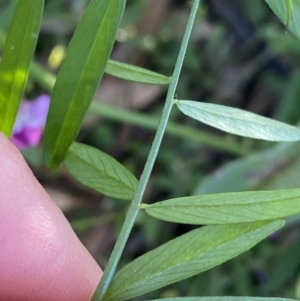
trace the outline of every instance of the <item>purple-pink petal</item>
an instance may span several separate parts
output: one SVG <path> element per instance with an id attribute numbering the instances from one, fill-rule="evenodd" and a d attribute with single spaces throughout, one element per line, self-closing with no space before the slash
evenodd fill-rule
<path id="1" fill-rule="evenodd" d="M 37 98 L 33 101 L 30 102 L 29 111 L 29 120 L 27 120 L 27 126 L 32 127 L 44 127 L 46 120 L 49 108 L 50 102 L 50 96 L 46 94 L 43 94 Z"/>
<path id="2" fill-rule="evenodd" d="M 17 133 L 14 133 L 11 140 L 18 148 L 22 149 L 35 146 L 38 144 L 41 139 L 43 131 L 43 129 L 41 128 L 24 128 L 21 132 Z"/>
<path id="3" fill-rule="evenodd" d="M 12 141 L 17 147 L 21 148 L 25 148 L 34 146 L 38 144 L 42 136 L 43 128 L 45 124 L 50 103 L 50 96 L 46 94 L 42 94 L 42 95 L 32 101 L 23 100 L 18 113 L 14 127 Z"/>

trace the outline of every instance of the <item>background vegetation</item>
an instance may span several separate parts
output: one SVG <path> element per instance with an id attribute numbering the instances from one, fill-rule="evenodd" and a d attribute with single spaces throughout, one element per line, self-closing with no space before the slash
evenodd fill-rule
<path id="1" fill-rule="evenodd" d="M 204 2 L 199 13 L 177 91 L 177 98 L 193 99 L 237 107 L 292 124 L 297 124 L 300 114 L 300 103 L 298 97 L 300 90 L 300 42 L 289 33 L 285 33 L 284 27 L 273 14 L 263 0 L 209 0 Z M 144 199 L 146 203 L 187 195 L 216 192 L 292 188 L 300 187 L 299 171 L 300 167 L 299 143 L 275 144 L 232 136 L 207 127 L 179 114 L 174 110 L 171 125 L 162 145 L 156 165 Z M 220 266 L 187 280 L 150 294 L 149 298 L 199 295 L 204 296 L 232 295 L 300 297 L 300 215 L 288 219 L 286 227 L 244 254 Z M 166 91 L 163 87 L 129 83 L 106 75 L 97 93 L 95 101 L 110 106 L 100 111 L 91 109 L 77 140 L 94 146 L 110 154 L 130 169 L 136 176 L 140 175 L 153 138 L 155 126 L 161 111 Z M 142 66 L 166 75 L 171 75 L 188 15 L 189 1 L 147 0 L 129 0 L 112 55 L 114 59 Z M 128 203 L 102 197 L 74 181 L 65 169 L 60 168 L 56 173 L 42 167 L 40 147 L 23 150 L 25 157 L 39 180 L 65 213 L 83 242 L 102 267 L 105 265 L 125 215 Z M 52 73 L 56 73 L 73 32 L 87 4 L 88 0 L 47 0 L 45 8 L 44 18 L 35 56 L 36 62 Z M 151 218 L 142 212 L 127 245 L 121 265 L 170 239 L 188 231 L 193 227 L 162 222 Z M 0 5 L 0 27 L 5 34 L 10 23 L 16 0 L 1 0 Z M 26 89 L 26 98 L 31 99 L 46 91 L 46 86 L 37 81 L 37 76 L 32 74 Z M 195 130 L 203 132 L 201 141 Z"/>

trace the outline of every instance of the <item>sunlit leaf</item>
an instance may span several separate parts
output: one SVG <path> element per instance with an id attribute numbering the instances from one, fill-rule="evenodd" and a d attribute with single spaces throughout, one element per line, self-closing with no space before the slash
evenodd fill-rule
<path id="1" fill-rule="evenodd" d="M 176 103 L 180 111 L 181 111 L 188 116 L 206 124 L 226 132 L 246 137 L 274 141 L 293 141 L 300 140 L 300 129 L 281 122 L 264 117 L 239 109 L 214 104 L 197 102 L 195 101 L 177 100 Z"/>
<path id="2" fill-rule="evenodd" d="M 219 224 L 238 223 L 269 220 L 283 218 L 300 212 L 300 189 L 294 189 L 292 190 L 258 191 L 250 192 L 238 192 L 230 193 L 210 194 L 178 198 L 155 203 L 150 205 L 144 204 L 142 206 L 148 214 L 158 219 L 172 222 L 190 224 Z"/>
<path id="3" fill-rule="evenodd" d="M 86 145 L 74 142 L 67 153 L 64 162 L 70 172 L 79 182 L 107 196 L 120 199 L 131 200 L 133 196 L 138 183 L 137 179 L 122 165 L 110 156 L 93 147 Z"/>
<path id="4" fill-rule="evenodd" d="M 226 296 L 222 297 L 218 296 L 213 296 L 215 297 L 183 297 L 167 298 L 159 299 L 147 300 L 150 301 L 297 301 L 294 299 L 281 298 L 267 297 L 246 297 L 248 296 L 242 297 L 236 297 Z"/>
<path id="5" fill-rule="evenodd" d="M 300 37 L 300 1 L 296 0 L 265 0 L 266 2 L 274 12 L 284 25 L 290 29 L 299 39 Z"/>
<path id="6" fill-rule="evenodd" d="M 264 222 L 229 225 L 214 225 L 202 227 L 172 240 L 136 259 L 121 269 L 115 276 L 104 298 L 105 301 L 118 301 L 127 300 L 192 276 L 218 265 L 244 252 L 278 229 L 285 223 L 281 220 L 269 223 Z"/>
<path id="7" fill-rule="evenodd" d="M 149 71 L 149 70 L 132 65 L 115 61 L 113 60 L 109 60 L 106 67 L 105 72 L 113 76 L 121 78 L 126 80 L 138 82 L 147 84 L 164 85 L 168 85 L 170 81 L 170 78 L 155 72 Z"/>
<path id="8" fill-rule="evenodd" d="M 18 110 L 24 91 L 28 76 L 30 64 L 34 53 L 40 28 L 44 4 L 44 0 L 23 0 L 18 3 L 6 40 L 0 65 L 0 131 L 5 133 L 8 137 L 11 135 Z"/>
<path id="9" fill-rule="evenodd" d="M 79 130 L 85 114 L 92 100 L 100 80 L 103 76 L 108 59 L 114 43 L 116 34 L 125 5 L 126 0 L 92 0 L 89 4 L 72 38 L 52 92 L 52 98 L 45 131 L 44 158 L 44 162 L 55 169 L 63 159 L 69 147 L 75 138 Z"/>

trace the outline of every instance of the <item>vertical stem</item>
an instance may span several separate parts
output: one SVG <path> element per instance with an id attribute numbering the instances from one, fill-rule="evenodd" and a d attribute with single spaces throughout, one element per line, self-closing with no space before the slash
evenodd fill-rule
<path id="1" fill-rule="evenodd" d="M 133 199 L 128 210 L 125 220 L 113 250 L 107 264 L 102 278 L 91 301 L 98 301 L 102 300 L 111 282 L 117 266 L 125 246 L 139 210 L 139 206 L 142 200 L 143 195 L 154 165 L 168 121 L 173 104 L 174 96 L 181 70 L 187 47 L 196 15 L 200 0 L 194 0 L 191 11 L 178 56 L 168 91 L 160 122 L 147 159 L 144 169 L 141 175 L 139 183 Z"/>

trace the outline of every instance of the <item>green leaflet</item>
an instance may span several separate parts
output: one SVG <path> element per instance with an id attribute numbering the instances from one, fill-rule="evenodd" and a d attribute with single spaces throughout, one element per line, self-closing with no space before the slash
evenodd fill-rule
<path id="1" fill-rule="evenodd" d="M 279 298 L 275 298 L 269 297 L 271 298 L 265 297 L 232 297 L 229 296 L 225 297 L 187 297 L 167 298 L 159 299 L 147 300 L 150 301 L 297 301 L 294 299 Z"/>
<path id="2" fill-rule="evenodd" d="M 178 198 L 155 203 L 150 205 L 143 204 L 141 207 L 145 209 L 148 214 L 158 219 L 177 223 L 196 224 L 200 225 L 207 224 L 220 224 L 239 223 L 259 221 L 270 220 L 282 218 L 299 213 L 300 211 L 300 189 L 292 190 L 257 191 L 251 192 L 240 192 L 213 194 Z"/>
<path id="3" fill-rule="evenodd" d="M 297 301 L 294 299 L 279 298 L 275 298 L 269 297 L 271 298 L 265 297 L 232 297 L 229 296 L 225 297 L 187 297 L 167 298 L 159 299 L 147 300 L 150 301 Z"/>
<path id="4" fill-rule="evenodd" d="M 124 267 L 115 275 L 103 300 L 108 301 L 118 301 L 127 300 L 192 276 L 209 269 L 241 254 L 278 229 L 283 226 L 284 222 L 281 220 L 269 223 L 264 222 L 229 225 L 214 225 L 202 227 L 172 240 L 153 250 L 141 256 Z"/>
<path id="5" fill-rule="evenodd" d="M 46 165 L 56 168 L 64 158 L 69 147 L 75 138 L 79 130 L 85 114 L 92 100 L 98 85 L 104 73 L 107 62 L 115 40 L 115 36 L 125 7 L 126 0 L 92 0 L 88 6 L 72 38 L 52 92 L 52 99 L 45 130 L 44 151 L 44 161 Z"/>
<path id="6" fill-rule="evenodd" d="M 105 71 L 107 74 L 127 80 L 132 81 L 149 84 L 160 85 L 168 85 L 170 82 L 170 78 L 152 71 L 132 65 L 115 61 L 110 59 L 107 63 Z"/>
<path id="7" fill-rule="evenodd" d="M 293 141 L 300 140 L 300 129 L 284 123 L 264 117 L 242 110 L 225 106 L 200 102 L 183 100 L 174 100 L 180 110 L 188 116 L 206 124 L 226 132 L 246 137 L 274 141 Z"/>
<path id="8" fill-rule="evenodd" d="M 71 146 L 65 158 L 64 162 L 71 174 L 79 181 L 83 184 L 107 196 L 119 199 L 130 200 L 132 199 L 138 183 L 137 179 L 122 165 L 110 156 L 93 147 L 75 142 Z"/>
<path id="9" fill-rule="evenodd" d="M 300 2 L 297 0 L 298 1 L 292 0 L 265 0 L 266 2 L 285 26 L 291 30 L 299 39 L 300 37 Z"/>
<path id="10" fill-rule="evenodd" d="M 18 3 L 10 29 L 4 46 L 2 60 L 0 64 L 0 131 L 10 137 L 18 110 L 24 91 L 28 76 L 30 64 L 34 53 L 40 28 L 44 4 L 44 0 L 23 0 Z"/>

